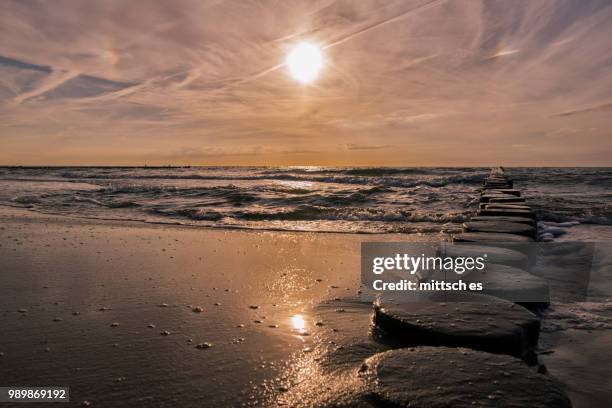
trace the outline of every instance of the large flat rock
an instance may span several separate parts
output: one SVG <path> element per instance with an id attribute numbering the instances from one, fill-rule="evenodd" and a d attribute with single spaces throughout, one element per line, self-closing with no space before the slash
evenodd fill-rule
<path id="1" fill-rule="evenodd" d="M 492 188 L 488 189 L 484 189 L 483 194 L 506 194 L 515 196 L 520 197 L 521 195 L 521 191 L 516 189 L 497 189 Z"/>
<path id="2" fill-rule="evenodd" d="M 493 209 L 488 208 L 484 209 L 477 210 L 477 216 L 516 216 L 530 218 L 535 219 L 536 217 L 535 213 L 531 210 L 517 209 Z"/>
<path id="3" fill-rule="evenodd" d="M 493 196 L 495 197 L 491 197 L 488 201 L 490 203 L 525 203 L 525 199 L 520 197 L 505 197 Z"/>
<path id="4" fill-rule="evenodd" d="M 535 221 L 531 218 L 520 217 L 504 216 L 475 216 L 471 217 L 470 221 L 477 221 L 475 222 L 484 221 L 501 221 L 518 223 L 530 225 L 534 226 L 536 225 Z"/>
<path id="5" fill-rule="evenodd" d="M 484 184 L 484 188 L 487 189 L 510 189 L 513 187 L 512 184 L 508 183 L 494 183 L 488 182 Z"/>
<path id="6" fill-rule="evenodd" d="M 531 237 L 536 237 L 536 228 L 530 225 L 519 223 L 504 221 L 470 221 L 462 224 L 464 231 L 469 232 L 505 233 L 523 235 Z"/>
<path id="7" fill-rule="evenodd" d="M 530 210 L 531 208 L 529 205 L 525 204 L 516 203 L 512 204 L 508 203 L 509 204 L 499 203 L 481 203 L 480 206 L 481 208 L 494 209 L 517 209 Z"/>
<path id="8" fill-rule="evenodd" d="M 521 304 L 530 309 L 536 309 L 545 307 L 550 303 L 549 286 L 547 281 L 524 270 L 519 268 L 500 264 L 491 264 L 487 263 L 486 267 L 481 271 L 474 271 L 463 278 L 467 282 L 481 282 L 483 285 L 483 293 L 513 302 Z"/>
<path id="9" fill-rule="evenodd" d="M 445 257 L 479 257 L 486 254 L 488 263 L 511 266 L 519 268 L 527 268 L 529 264 L 528 257 L 522 252 L 506 248 L 468 243 L 461 244 L 448 244 L 440 248 L 439 255 Z"/>
<path id="10" fill-rule="evenodd" d="M 482 194 L 480 197 L 480 202 L 483 203 L 489 203 L 496 199 L 509 200 L 509 202 L 524 202 L 524 199 L 520 197 L 517 197 L 513 195 L 495 193 L 497 194 Z"/>
<path id="11" fill-rule="evenodd" d="M 371 394 L 378 406 L 421 408 L 513 407 L 546 408 L 571 408 L 572 404 L 565 392 L 562 384 L 553 378 L 533 371 L 519 360 L 508 356 L 498 355 L 460 348 L 432 347 L 416 347 L 418 348 L 393 350 L 377 354 L 367 359 L 361 370 L 361 375 L 369 386 Z"/>
<path id="12" fill-rule="evenodd" d="M 513 234 L 503 233 L 497 233 L 489 232 L 491 233 L 481 232 L 464 232 L 464 233 L 453 235 L 453 242 L 477 242 L 500 243 L 529 242 L 535 241 L 531 238 L 526 236 Z"/>
<path id="13" fill-rule="evenodd" d="M 523 357 L 536 347 L 539 334 L 540 322 L 538 318 L 526 309 L 511 302 L 489 296 L 467 292 L 436 292 L 427 295 L 424 301 L 403 303 L 390 301 L 382 301 L 374 305 L 374 323 L 376 328 L 387 338 L 402 346 L 427 345 L 433 346 L 466 347 L 489 352 Z"/>

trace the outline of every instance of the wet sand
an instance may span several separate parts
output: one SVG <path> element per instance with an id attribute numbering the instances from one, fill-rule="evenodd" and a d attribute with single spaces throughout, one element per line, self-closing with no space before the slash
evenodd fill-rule
<path id="1" fill-rule="evenodd" d="M 358 363 L 375 351 L 387 350 L 388 346 L 372 341 L 368 332 L 372 306 L 356 301 L 359 284 L 359 246 L 362 241 L 438 241 L 441 235 L 367 235 L 220 230 L 149 224 L 77 219 L 45 215 L 4 207 L 0 211 L 0 354 L 0 385 L 71 386 L 71 407 L 89 400 L 94 407 L 189 407 L 291 404 L 291 395 L 327 365 L 335 367 Z M 540 340 L 541 358 L 551 375 L 565 383 L 575 408 L 607 406 L 612 390 L 608 365 L 612 344 L 609 331 L 568 330 L 544 334 Z M 319 358 L 332 350 L 332 358 L 327 362 Z M 328 380 L 321 374 L 321 387 Z"/>
<path id="2" fill-rule="evenodd" d="M 321 326 L 317 326 L 313 310 L 322 300 L 355 295 L 359 285 L 359 243 L 364 240 L 393 241 L 435 238 L 431 236 L 326 234 L 216 230 L 133 223 L 71 219 L 3 208 L 0 213 L 0 323 L 2 330 L 0 345 L 0 385 L 71 386 L 71 405 L 78 406 L 83 401 L 92 401 L 92 406 L 113 407 L 154 406 L 159 407 L 233 406 L 256 403 L 266 384 L 278 379 L 291 363 L 291 356 L 311 347 Z M 210 343 L 211 348 L 196 348 L 200 343 Z"/>

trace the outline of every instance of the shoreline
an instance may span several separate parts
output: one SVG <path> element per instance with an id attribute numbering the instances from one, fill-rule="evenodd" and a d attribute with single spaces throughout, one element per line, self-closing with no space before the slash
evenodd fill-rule
<path id="1" fill-rule="evenodd" d="M 24 210 L 0 211 L 0 256 L 3 260 L 0 293 L 0 319 L 3 331 L 0 383 L 4 385 L 45 384 L 51 383 L 70 385 L 72 402 L 92 401 L 95 406 L 129 407 L 153 400 L 156 406 L 199 406 L 204 394 L 211 405 L 222 406 L 244 403 L 265 388 L 265 382 L 282 376 L 294 354 L 311 347 L 323 327 L 318 326 L 314 308 L 325 300 L 355 295 L 359 287 L 359 244 L 373 235 L 221 230 L 135 223 L 83 220 L 37 214 Z M 386 234 L 377 240 L 405 240 L 410 237 Z M 213 345 L 208 349 L 200 349 L 195 346 L 206 343 Z"/>
<path id="2" fill-rule="evenodd" d="M 70 385 L 75 406 L 82 400 L 92 401 L 95 406 L 127 407 L 153 401 L 159 406 L 200 406 L 202 394 L 208 395 L 212 405 L 271 403 L 315 364 L 312 353 L 330 342 L 340 343 L 348 338 L 366 338 L 371 307 L 344 301 L 355 297 L 359 288 L 359 242 L 376 239 L 381 241 L 416 240 L 416 234 L 360 234 L 220 229 L 76 218 L 5 207 L 0 210 L 0 256 L 5 260 L 0 291 L 0 317 L 5 333 L 0 349 L 4 375 L 0 375 L 0 383 L 9 385 L 53 383 Z M 611 330 L 586 331 L 570 326 L 565 330 L 542 333 L 540 346 L 546 353 L 541 356 L 551 375 L 568 384 L 568 392 L 576 408 L 594 406 L 612 394 L 600 380 L 610 371 L 595 362 L 612 349 Z M 201 350 L 195 346 L 206 343 L 213 347 Z M 134 389 L 148 389 L 143 395 L 136 395 Z M 434 242 L 439 234 L 427 237 Z M 347 313 L 334 313 L 339 307 Z"/>

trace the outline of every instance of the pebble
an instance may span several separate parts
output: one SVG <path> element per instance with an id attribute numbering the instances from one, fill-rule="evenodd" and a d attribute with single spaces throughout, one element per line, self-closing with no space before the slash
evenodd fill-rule
<path id="1" fill-rule="evenodd" d="M 85 400 L 81 402 L 81 407 L 91 407 L 92 405 L 91 401 Z"/>
<path id="2" fill-rule="evenodd" d="M 26 313 L 29 311 L 26 309 L 19 309 L 18 312 L 21 313 Z"/>
<path id="3" fill-rule="evenodd" d="M 204 309 L 202 307 L 198 306 L 192 308 L 192 311 L 196 313 L 199 313 L 203 312 Z"/>
<path id="4" fill-rule="evenodd" d="M 259 306 L 257 305 L 250 305 L 249 308 L 252 309 L 259 309 Z"/>
<path id="5" fill-rule="evenodd" d="M 160 332 L 160 335 L 165 336 L 167 336 L 171 334 L 170 331 L 165 330 L 165 331 Z"/>
<path id="6" fill-rule="evenodd" d="M 212 347 L 212 344 L 207 342 L 203 342 L 205 343 L 200 343 L 196 345 L 196 348 L 199 349 L 207 349 Z"/>
<path id="7" fill-rule="evenodd" d="M 155 324 L 151 323 L 146 326 L 149 328 L 155 328 L 156 326 Z"/>
<path id="8" fill-rule="evenodd" d="M 110 324 L 110 327 L 118 327 L 119 325 L 119 323 L 118 322 L 114 322 Z"/>
<path id="9" fill-rule="evenodd" d="M 52 320 L 55 322 L 61 322 L 62 320 L 61 318 L 57 317 L 56 317 Z"/>
<path id="10" fill-rule="evenodd" d="M 157 306 L 159 307 L 168 307 L 168 304 L 166 303 L 162 303 Z"/>

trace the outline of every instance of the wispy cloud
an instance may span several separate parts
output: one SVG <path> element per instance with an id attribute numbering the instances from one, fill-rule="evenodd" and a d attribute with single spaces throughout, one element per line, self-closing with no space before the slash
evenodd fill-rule
<path id="1" fill-rule="evenodd" d="M 323 162 L 353 164 L 425 164 L 444 159 L 450 164 L 478 164 L 485 151 L 489 160 L 507 160 L 508 146 L 520 146 L 521 158 L 539 164 L 537 155 L 549 148 L 551 155 L 571 165 L 572 157 L 601 159 L 603 151 L 612 153 L 609 136 L 612 75 L 612 4 L 606 0 L 545 0 L 529 2 L 423 0 L 393 1 L 297 0 L 293 2 L 250 2 L 183 0 L 146 4 L 108 0 L 85 2 L 74 0 L 36 3 L 11 0 L 0 3 L 0 136 L 0 163 L 60 163 L 76 151 L 81 162 L 140 163 L 154 160 L 265 164 L 286 163 L 298 157 L 302 164 Z M 282 64 L 290 47 L 304 39 L 323 45 L 326 65 L 319 80 L 307 87 L 293 81 Z M 564 142 L 551 145 L 547 137 L 554 134 Z"/>

